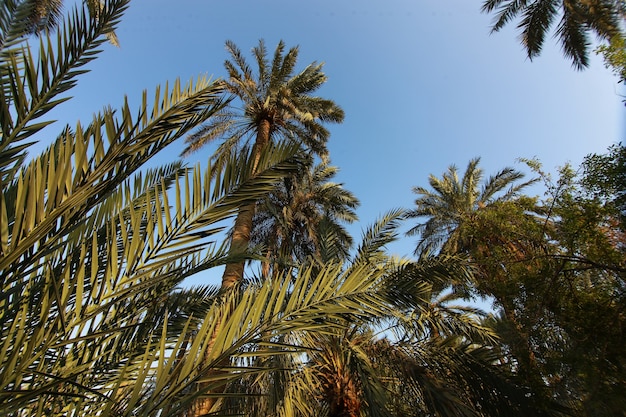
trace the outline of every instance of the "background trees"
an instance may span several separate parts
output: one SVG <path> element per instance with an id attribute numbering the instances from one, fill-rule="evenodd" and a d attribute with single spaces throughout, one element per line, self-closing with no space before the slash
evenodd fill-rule
<path id="1" fill-rule="evenodd" d="M 477 270 L 471 290 L 492 298 L 501 318 L 494 318 L 492 324 L 497 330 L 516 372 L 537 393 L 545 398 L 556 398 L 564 405 L 573 408 L 578 415 L 622 415 L 624 399 L 615 389 L 621 390 L 623 379 L 613 372 L 621 372 L 624 366 L 622 355 L 614 350 L 623 340 L 622 313 L 624 305 L 623 294 L 624 235 L 619 206 L 622 186 L 614 186 L 621 181 L 621 147 L 615 147 L 609 155 L 593 155 L 587 158 L 581 175 L 569 167 L 562 168 L 558 179 L 554 182 L 535 161 L 527 161 L 544 182 L 547 190 L 546 199 L 540 200 L 524 197 L 496 202 L 476 211 L 461 225 L 444 229 L 440 236 L 455 238 L 458 229 L 462 227 L 465 245 L 455 247 L 456 252 L 467 255 Z M 433 219 L 445 218 L 440 211 L 433 210 Z M 430 180 L 436 187 L 441 183 Z"/>

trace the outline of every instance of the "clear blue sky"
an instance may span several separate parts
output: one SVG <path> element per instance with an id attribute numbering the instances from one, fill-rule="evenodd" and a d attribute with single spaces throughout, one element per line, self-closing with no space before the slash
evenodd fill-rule
<path id="1" fill-rule="evenodd" d="M 498 34 L 488 34 L 492 17 L 480 13 L 481 0 L 368 0 L 259 1 L 223 0 L 134 0 L 117 31 L 122 47 L 108 46 L 73 92 L 75 98 L 52 115 L 65 123 L 88 120 L 106 104 L 118 109 L 126 93 L 132 103 L 138 101 L 144 88 L 152 92 L 156 86 L 179 77 L 185 81 L 203 74 L 224 77 L 223 61 L 228 57 L 223 42 L 230 38 L 246 53 L 263 37 L 270 52 L 281 38 L 288 46 L 299 45 L 301 67 L 313 61 L 324 61 L 328 82 L 320 94 L 341 104 L 347 116 L 343 125 L 332 126 L 329 146 L 333 164 L 341 168 L 339 180 L 362 201 L 358 212 L 361 222 L 351 229 L 358 239 L 362 229 L 391 207 L 410 207 L 413 202 L 412 185 L 426 185 L 429 173 L 439 175 L 452 163 L 463 169 L 471 158 L 480 156 L 487 175 L 509 165 L 523 170 L 516 157 L 538 157 L 549 170 L 568 161 L 577 164 L 590 152 L 604 152 L 610 144 L 622 141 L 624 108 L 620 95 L 621 85 L 596 57 L 590 68 L 580 73 L 572 69 L 553 38 L 547 39 L 543 54 L 532 62 L 528 61 L 518 41 L 514 25 Z M 391 249 L 399 255 L 411 255 L 416 238 L 405 238 Z M 191 158 L 190 163 L 206 159 L 210 149 Z M 161 161 L 178 154 L 183 146 L 175 146 Z"/>

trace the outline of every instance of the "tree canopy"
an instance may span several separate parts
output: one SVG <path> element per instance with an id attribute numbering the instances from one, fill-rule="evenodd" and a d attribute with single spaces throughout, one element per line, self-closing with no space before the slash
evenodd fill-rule
<path id="1" fill-rule="evenodd" d="M 26 155 L 34 143 L 50 136 L 49 110 L 63 105 L 90 61 L 96 59 L 128 7 L 129 0 L 77 3 L 63 20 L 56 1 L 6 1 L 0 9 L 0 285 L 0 414 L 10 416 L 186 416 L 217 415 L 349 417 L 374 416 L 620 416 L 626 411 L 626 339 L 625 148 L 619 143 L 602 154 L 589 154 L 578 170 L 566 164 L 554 178 L 535 160 L 525 160 L 534 177 L 526 181 L 522 172 L 508 167 L 485 179 L 478 157 L 470 160 L 462 176 L 453 164 L 441 177 L 429 176 L 429 188 L 417 185 L 415 207 L 388 210 L 356 240 L 344 226 L 356 220 L 357 197 L 333 179 L 339 169 L 329 164 L 327 123 L 341 123 L 344 113 L 336 103 L 314 95 L 326 81 L 321 64 L 313 63 L 296 72 L 298 49 L 279 43 L 270 62 L 263 40 L 253 50 L 254 72 L 235 43 L 227 42 L 226 79 L 178 81 L 144 92 L 134 108 L 126 97 L 118 108 L 104 107 L 89 122 L 63 126 L 39 155 Z M 148 163 L 175 141 L 186 141 L 189 152 L 213 140 L 221 140 L 205 166 L 190 167 L 180 160 L 149 168 Z M 541 18 L 547 30 L 557 3 L 513 4 L 499 15 L 503 23 L 524 12 L 535 50 L 543 38 L 530 24 Z M 617 7 L 616 3 L 565 3 L 565 25 L 581 25 L 597 5 L 597 19 L 615 17 L 602 7 Z M 401 226 L 419 219 L 409 233 L 418 237 L 414 258 L 393 256 L 387 246 L 401 237 Z M 225 266 L 222 285 L 186 286 L 186 278 Z M 486 312 L 470 304 L 477 296 L 493 300 L 493 311 Z M 605 30 L 608 20 L 570 30 Z M 527 195 L 531 186 L 543 186 L 544 196 Z M 547 18 L 536 14 L 539 6 L 549 9 Z M 578 50 L 570 54 L 584 64 Z M 29 46 L 37 36 L 38 50 Z M 496 0 L 489 7 L 506 7 Z"/>

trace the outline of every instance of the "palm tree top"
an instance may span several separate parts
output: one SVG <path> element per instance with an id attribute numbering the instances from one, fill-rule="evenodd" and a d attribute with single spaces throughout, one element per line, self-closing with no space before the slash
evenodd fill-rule
<path id="1" fill-rule="evenodd" d="M 415 201 L 415 207 L 406 214 L 408 218 L 425 218 L 425 222 L 419 223 L 408 231 L 407 235 L 419 235 L 420 239 L 416 249 L 416 253 L 426 250 L 444 250 L 455 253 L 459 248 L 459 227 L 471 218 L 474 213 L 498 202 L 511 201 L 518 197 L 523 189 L 538 180 L 534 179 L 524 182 L 518 182 L 524 178 L 524 174 L 509 167 L 504 168 L 494 175 L 483 181 L 483 170 L 479 167 L 480 157 L 470 160 L 462 177 L 459 176 L 458 169 L 455 165 L 450 165 L 445 173 L 439 178 L 431 174 L 429 178 L 430 189 L 423 187 L 414 187 L 413 192 L 419 196 Z"/>
<path id="2" fill-rule="evenodd" d="M 283 41 L 279 42 L 270 61 L 264 40 L 260 40 L 257 46 L 251 50 L 257 67 L 255 72 L 239 48 L 231 40 L 225 43 L 230 56 L 224 63 L 228 76 L 220 85 L 232 96 L 228 108 L 186 140 L 187 146 L 183 153 L 187 154 L 216 139 L 223 141 L 211 158 L 213 168 L 218 169 L 234 155 L 249 154 L 252 160 L 251 169 L 253 174 L 264 156 L 279 142 L 288 142 L 300 148 L 303 152 L 326 158 L 328 153 L 326 143 L 330 135 L 323 123 L 342 122 L 344 115 L 343 110 L 331 100 L 312 95 L 323 85 L 327 78 L 322 70 L 323 64 L 313 62 L 299 72 L 295 71 L 299 51 L 297 46 L 287 50 Z M 251 203 L 240 208 L 233 229 L 230 252 L 239 256 L 249 250 L 250 233 L 254 225 L 255 204 Z M 244 263 L 228 263 L 223 276 L 223 286 L 227 287 L 243 279 Z"/>
<path id="3" fill-rule="evenodd" d="M 284 178 L 267 197 L 258 203 L 253 223 L 254 227 L 250 237 L 253 246 L 264 245 L 270 254 L 284 265 L 290 265 L 295 262 L 302 263 L 309 257 L 318 258 L 322 261 L 327 261 L 330 253 L 334 259 L 347 257 L 353 239 L 345 228 L 346 224 L 352 223 L 358 219 L 355 210 L 359 203 L 358 199 L 341 184 L 331 181 L 338 171 L 337 167 L 330 165 L 327 160 L 312 166 L 312 159 L 310 164 L 303 166 L 291 175 Z"/>
<path id="4" fill-rule="evenodd" d="M 299 50 L 297 46 L 293 47 L 286 51 L 285 43 L 280 40 L 270 61 L 265 43 L 261 38 L 258 45 L 251 50 L 257 69 L 253 70 L 237 45 L 231 41 L 226 41 L 226 49 L 231 57 L 224 64 L 228 76 L 223 82 L 225 89 L 233 95 L 233 106 L 241 105 L 240 109 L 231 108 L 230 112 L 187 139 L 188 145 L 183 153 L 188 154 L 195 151 L 208 142 L 219 137 L 225 141 L 222 150 L 230 149 L 236 145 L 247 144 L 251 141 L 257 141 L 261 125 L 266 122 L 269 129 L 269 140 L 285 139 L 298 141 L 318 155 L 327 156 L 326 143 L 331 133 L 324 127 L 323 123 L 341 123 L 344 118 L 344 111 L 331 100 L 313 95 L 327 80 L 322 63 L 313 62 L 299 72 L 295 72 Z"/>

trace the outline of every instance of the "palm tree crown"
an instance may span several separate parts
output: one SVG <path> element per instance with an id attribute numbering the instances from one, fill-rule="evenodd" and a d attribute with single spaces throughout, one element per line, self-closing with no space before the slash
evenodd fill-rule
<path id="1" fill-rule="evenodd" d="M 19 17 L 21 29 L 17 31 L 24 35 L 42 34 L 46 31 L 55 31 L 62 21 L 63 4 L 63 0 L 34 0 L 30 1 L 18 0 L 12 0 L 10 1 L 5 1 L 3 6 L 6 14 L 12 14 Z M 108 6 L 103 0 L 83 0 L 83 3 L 86 7 L 91 17 L 99 18 L 102 14 L 104 8 Z M 117 36 L 113 30 L 108 30 L 103 33 L 113 45 L 119 46 Z M 0 44 L 4 43 L 4 38 L 6 34 L 5 26 L 0 29 Z"/>
<path id="2" fill-rule="evenodd" d="M 489 13 L 495 11 L 496 16 L 492 29 L 492 33 L 498 31 L 516 17 L 521 16 L 521 20 L 518 26 L 522 31 L 520 38 L 522 43 L 531 59 L 539 55 L 547 33 L 553 25 L 556 19 L 560 16 L 555 35 L 560 39 L 564 55 L 571 60 L 574 67 L 581 69 L 588 66 L 589 32 L 594 32 L 599 37 L 607 40 L 614 36 L 621 36 L 620 28 L 624 15 L 624 2 L 620 0 L 534 0 L 530 1 L 506 0 L 484 0 L 482 10 Z"/>
<path id="3" fill-rule="evenodd" d="M 343 225 L 357 221 L 357 216 L 354 210 L 359 204 L 358 199 L 341 185 L 331 181 L 339 169 L 325 162 L 312 166 L 304 166 L 292 175 L 284 178 L 267 197 L 258 203 L 254 221 L 254 226 L 251 242 L 256 245 L 265 245 L 269 262 L 287 266 L 297 263 L 302 264 L 310 255 L 321 261 L 329 256 L 334 259 L 347 257 L 352 243 L 352 238 Z M 266 264 L 264 271 L 268 270 L 270 265 Z"/>
<path id="4" fill-rule="evenodd" d="M 475 158 L 470 161 L 462 178 L 459 178 L 457 168 L 452 164 L 440 179 L 431 174 L 428 180 L 432 190 L 421 187 L 414 187 L 413 192 L 419 195 L 415 202 L 416 207 L 407 213 L 407 217 L 412 218 L 427 217 L 426 221 L 413 227 L 407 234 L 412 235 L 419 235 L 420 239 L 416 248 L 416 254 L 431 251 L 440 251 L 447 254 L 453 254 L 467 250 L 470 243 L 471 238 L 463 234 L 463 226 L 471 221 L 477 211 L 483 209 L 496 202 L 513 200 L 521 190 L 537 180 L 532 180 L 522 183 L 514 184 L 524 177 L 523 173 L 507 167 L 485 181 L 480 189 L 478 188 L 483 178 L 483 171 L 478 166 L 481 158 Z"/>
<path id="5" fill-rule="evenodd" d="M 217 156 L 231 153 L 237 146 L 246 145 L 253 139 L 258 152 L 271 140 L 285 139 L 298 141 L 315 153 L 324 157 L 327 153 L 325 144 L 331 134 L 322 124 L 343 122 L 344 111 L 331 100 L 311 95 L 327 81 L 327 77 L 322 71 L 323 63 L 313 63 L 304 68 L 301 72 L 294 74 L 295 67 L 299 51 L 298 47 L 293 47 L 285 54 L 285 43 L 280 41 L 275 51 L 271 65 L 266 54 L 268 54 L 264 41 L 260 40 L 259 45 L 252 50 L 258 69 L 255 75 L 238 47 L 231 41 L 226 41 L 226 48 L 231 56 L 231 60 L 226 60 L 224 64 L 229 77 L 224 83 L 225 88 L 240 101 L 241 108 L 224 113 L 222 119 L 206 125 L 194 135 L 188 138 L 184 153 L 188 154 L 197 150 L 214 139 L 222 138 L 224 141 Z"/>

